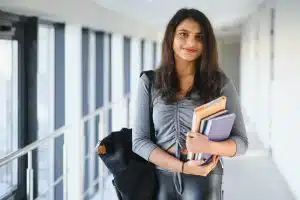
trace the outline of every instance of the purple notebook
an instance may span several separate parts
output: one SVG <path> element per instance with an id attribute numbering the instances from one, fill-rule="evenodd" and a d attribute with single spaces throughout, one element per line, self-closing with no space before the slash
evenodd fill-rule
<path id="1" fill-rule="evenodd" d="M 230 135 L 236 116 L 234 113 L 230 113 L 232 114 L 227 114 L 217 117 L 213 118 L 208 120 L 204 131 L 204 134 L 208 136 L 209 140 L 214 141 L 222 141 L 227 139 Z M 204 153 L 202 155 L 203 160 L 204 158 L 205 163 L 210 160 L 212 154 Z"/>

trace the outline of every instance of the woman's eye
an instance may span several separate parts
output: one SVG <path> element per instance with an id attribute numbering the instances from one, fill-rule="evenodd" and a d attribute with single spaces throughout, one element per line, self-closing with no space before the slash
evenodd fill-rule
<path id="1" fill-rule="evenodd" d="M 187 33 L 182 32 L 178 34 L 182 37 L 186 37 L 187 35 Z"/>

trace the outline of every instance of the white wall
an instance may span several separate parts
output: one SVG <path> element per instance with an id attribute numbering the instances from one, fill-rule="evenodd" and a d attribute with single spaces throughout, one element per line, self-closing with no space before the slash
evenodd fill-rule
<path id="1" fill-rule="evenodd" d="M 270 32 L 271 28 L 270 24 L 271 20 L 270 7 L 265 7 L 255 13 L 243 27 L 242 40 L 242 48 L 241 69 L 243 76 L 241 80 L 244 88 L 241 92 L 243 101 L 242 101 L 245 113 L 250 117 L 248 127 L 250 132 L 256 132 L 267 149 L 270 145 L 270 140 L 269 136 L 270 128 L 270 109 L 269 105 L 271 104 L 270 91 L 270 86 L 271 82 L 270 77 L 270 67 L 271 54 L 270 43 L 271 37 Z"/>
<path id="2" fill-rule="evenodd" d="M 110 79 L 109 74 L 109 38 L 108 34 L 105 34 L 104 37 L 104 56 L 103 54 L 104 62 L 104 67 L 103 71 L 104 75 L 104 96 L 104 106 L 108 105 L 110 100 L 109 93 L 110 95 L 109 87 L 109 83 Z M 108 121 L 105 120 L 109 119 L 109 114 L 107 110 L 106 110 L 104 114 L 104 130 L 105 134 L 109 132 Z M 101 139 L 104 135 L 101 138 L 101 134 L 100 137 Z"/>
<path id="3" fill-rule="evenodd" d="M 256 113 L 256 126 L 261 138 L 265 145 L 265 147 L 270 147 L 270 121 L 271 123 L 270 116 L 271 118 L 270 112 L 271 106 L 270 108 L 271 102 L 270 94 L 271 88 L 271 72 L 270 74 L 271 68 L 271 37 L 270 33 L 271 29 L 271 12 L 270 7 L 262 8 L 262 11 L 257 14 L 258 20 L 256 25 L 258 30 L 256 37 L 258 38 L 255 49 L 256 49 L 255 55 L 256 59 L 256 74 L 257 94 L 259 102 L 256 107 L 259 112 Z"/>
<path id="4" fill-rule="evenodd" d="M 233 81 L 239 92 L 239 87 L 240 83 L 239 79 L 240 75 L 240 37 L 238 36 L 230 36 L 228 37 L 224 37 L 220 38 L 217 40 L 218 46 L 218 50 L 219 60 L 220 66 L 224 71 Z"/>
<path id="5" fill-rule="evenodd" d="M 133 114 L 135 110 L 135 106 L 134 104 L 136 96 L 137 87 L 139 76 L 139 74 L 141 70 L 141 65 L 140 67 L 141 61 L 140 63 L 141 57 L 141 52 L 140 43 L 140 39 L 138 38 L 132 38 L 131 41 L 131 52 L 130 56 L 131 64 L 130 69 L 131 67 L 130 78 L 131 76 L 130 83 L 131 91 L 130 110 L 130 127 L 132 127 L 133 123 L 133 118 L 134 120 Z"/>
<path id="6" fill-rule="evenodd" d="M 242 31 L 241 46 L 241 75 L 242 73 L 241 82 L 241 99 L 247 121 L 247 126 L 249 133 L 256 132 L 267 148 L 269 145 L 269 122 L 270 120 L 268 114 L 269 110 L 268 106 L 270 101 L 269 97 L 270 73 L 270 33 L 270 19 L 269 8 L 259 10 L 249 18 L 248 22 L 244 24 Z"/>
<path id="7" fill-rule="evenodd" d="M 254 70 L 255 64 L 253 64 L 253 51 L 251 47 L 253 46 L 253 31 L 251 25 L 252 25 L 250 20 L 248 23 L 249 24 L 245 24 L 242 31 L 241 46 L 241 69 L 240 67 L 241 75 L 241 90 L 240 94 L 241 98 L 241 105 L 244 110 L 243 110 L 247 123 L 246 122 L 247 133 L 256 131 L 254 126 L 253 128 L 252 123 L 254 122 L 250 121 L 255 119 L 256 118 L 252 117 L 256 115 L 252 113 L 254 105 L 253 103 L 255 100 L 255 95 L 253 94 L 256 89 L 256 87 L 254 79 L 256 73 Z"/>
<path id="8" fill-rule="evenodd" d="M 158 42 L 157 41 L 156 52 L 156 67 L 159 67 L 160 63 L 161 65 L 162 50 L 162 43 Z"/>
<path id="9" fill-rule="evenodd" d="M 81 72 L 81 26 L 75 25 L 66 25 L 65 30 L 65 99 L 65 119 L 67 125 L 72 124 L 72 125 L 65 134 L 65 143 L 67 150 L 67 159 L 68 173 L 69 175 L 67 181 L 68 189 L 67 187 L 68 196 L 68 200 L 80 200 L 83 192 L 83 157 L 83 142 L 84 140 L 83 127 L 80 126 L 81 110 L 81 89 L 82 85 Z"/>
<path id="10" fill-rule="evenodd" d="M 93 112 L 96 108 L 96 84 L 95 86 L 96 78 L 96 36 L 94 32 L 90 32 L 89 35 L 89 63 L 88 78 L 89 76 L 88 83 L 88 107 L 89 113 Z M 98 141 L 95 141 L 95 137 L 91 137 L 95 135 L 95 128 L 96 122 L 95 118 L 92 118 L 88 120 L 90 122 L 88 123 L 89 129 L 88 127 L 89 135 L 89 152 L 94 152 L 94 149 Z M 88 180 L 94 180 L 95 174 L 95 170 L 94 170 L 96 160 L 98 163 L 98 159 L 97 161 L 94 155 L 89 158 L 89 176 Z M 95 189 L 96 188 L 93 188 L 90 191 L 92 195 Z"/>
<path id="11" fill-rule="evenodd" d="M 300 199 L 300 163 L 299 159 L 295 158 L 300 139 L 299 123 L 300 115 L 300 108 L 297 97 L 300 98 L 300 70 L 299 65 L 300 61 L 299 52 L 300 41 L 298 41 L 300 28 L 300 14 L 298 10 L 300 7 L 300 1 L 296 0 L 283 1 L 279 0 L 275 1 L 270 0 L 260 8 L 257 12 L 253 14 L 243 26 L 241 52 L 241 100 L 246 114 L 250 119 L 250 123 L 247 128 L 252 131 L 256 131 L 259 137 L 266 147 L 270 146 L 272 149 L 272 156 L 278 168 L 287 181 L 296 198 Z M 274 50 L 274 80 L 271 79 L 272 66 L 271 59 L 271 37 L 270 33 L 271 21 L 271 14 L 270 10 L 272 6 L 276 8 L 275 21 Z"/>
<path id="12" fill-rule="evenodd" d="M 153 63 L 153 42 L 149 40 L 145 40 L 144 53 L 144 70 L 150 70 L 154 68 Z"/>
<path id="13" fill-rule="evenodd" d="M 300 43 L 299 37 L 300 25 L 300 14 L 299 12 L 300 4 L 299 0 L 280 1 L 276 0 L 275 35 L 275 57 L 274 74 L 273 95 L 272 138 L 271 143 L 273 147 L 273 153 L 274 159 L 282 173 L 283 173 L 296 196 L 300 200 L 300 161 L 296 155 L 299 151 L 300 131 L 299 127 L 300 111 L 299 99 L 300 95 L 300 65 L 299 49 Z"/>

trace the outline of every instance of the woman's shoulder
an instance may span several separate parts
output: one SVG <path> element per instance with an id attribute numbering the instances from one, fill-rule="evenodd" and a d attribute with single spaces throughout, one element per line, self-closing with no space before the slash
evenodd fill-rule
<path id="1" fill-rule="evenodd" d="M 230 82 L 230 78 L 229 77 L 226 73 L 225 71 L 220 68 L 219 69 L 215 71 L 215 78 L 218 80 L 220 88 L 222 88 L 227 84 Z"/>
<path id="2" fill-rule="evenodd" d="M 220 86 L 221 90 L 222 95 L 223 94 L 227 94 L 230 93 L 228 94 L 236 93 L 237 91 L 234 81 L 223 71 L 220 71 L 221 87 Z"/>

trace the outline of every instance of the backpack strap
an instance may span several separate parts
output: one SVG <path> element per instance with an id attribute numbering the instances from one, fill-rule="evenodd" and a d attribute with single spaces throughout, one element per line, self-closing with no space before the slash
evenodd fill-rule
<path id="1" fill-rule="evenodd" d="M 150 104 L 148 105 L 151 107 L 151 111 L 153 106 L 152 102 L 152 98 L 151 94 L 152 95 L 151 91 L 154 84 L 155 78 L 155 71 L 153 70 L 146 70 L 148 71 L 143 71 L 140 73 L 140 77 L 144 74 L 148 77 L 149 81 L 149 100 Z"/>
<path id="2" fill-rule="evenodd" d="M 155 73 L 155 71 L 153 70 L 146 70 L 148 71 L 142 71 L 140 74 L 140 78 L 144 73 L 148 78 L 149 80 L 150 92 L 154 81 Z"/>
<path id="3" fill-rule="evenodd" d="M 153 109 L 152 92 L 151 93 L 154 82 L 155 72 L 154 70 L 146 70 L 148 71 L 143 71 L 140 73 L 140 77 L 144 74 L 148 77 L 149 81 L 149 112 L 150 128 L 151 140 L 154 141 L 155 141 L 155 133 L 152 114 L 153 113 Z"/>

